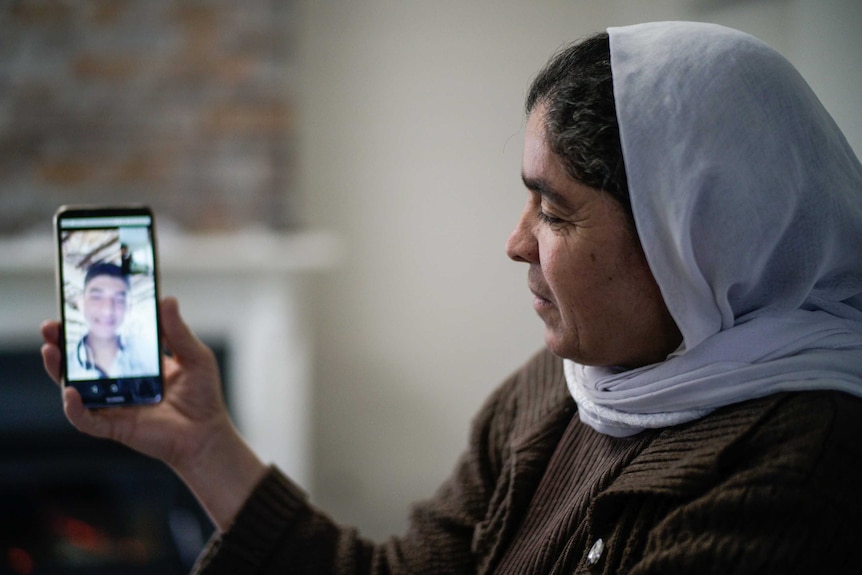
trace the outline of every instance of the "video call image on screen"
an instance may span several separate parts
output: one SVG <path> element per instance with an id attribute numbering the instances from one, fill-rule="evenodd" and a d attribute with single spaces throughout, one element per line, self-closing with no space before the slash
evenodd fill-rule
<path id="1" fill-rule="evenodd" d="M 87 396 L 98 397 L 107 402 L 123 403 L 154 398 L 159 395 L 160 351 L 157 325 L 155 259 L 149 216 L 110 217 L 105 221 L 93 218 L 61 219 L 60 228 L 61 271 L 66 357 L 66 381 L 79 389 L 86 402 Z"/>

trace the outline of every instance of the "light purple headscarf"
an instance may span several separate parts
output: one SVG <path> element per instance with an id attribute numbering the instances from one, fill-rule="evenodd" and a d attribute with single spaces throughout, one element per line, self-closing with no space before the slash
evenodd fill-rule
<path id="1" fill-rule="evenodd" d="M 862 397 L 862 166 L 835 123 L 794 67 L 773 49 L 750 35 L 718 25 L 686 22 L 661 22 L 609 29 L 616 109 L 634 218 L 649 265 L 685 341 L 665 362 L 627 371 L 584 366 L 566 360 L 566 377 L 583 421 L 600 431 L 617 437 L 694 420 L 722 406 L 783 391 L 838 390 Z"/>

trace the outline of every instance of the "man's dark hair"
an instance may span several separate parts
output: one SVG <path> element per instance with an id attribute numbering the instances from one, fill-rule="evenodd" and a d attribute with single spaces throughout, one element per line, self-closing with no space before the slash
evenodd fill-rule
<path id="1" fill-rule="evenodd" d="M 608 33 L 603 32 L 569 46 L 558 52 L 538 74 L 531 84 L 526 100 L 525 108 L 528 115 L 538 106 L 545 106 L 545 131 L 549 146 L 554 153 L 561 158 L 570 177 L 588 186 L 603 190 L 619 201 L 631 219 L 631 208 L 615 107 Z"/>
<path id="2" fill-rule="evenodd" d="M 115 277 L 124 281 L 129 286 L 129 276 L 123 273 L 121 267 L 115 264 L 106 262 L 99 262 L 89 267 L 85 277 L 84 284 L 85 288 L 92 278 L 99 276 L 106 276 Z"/>

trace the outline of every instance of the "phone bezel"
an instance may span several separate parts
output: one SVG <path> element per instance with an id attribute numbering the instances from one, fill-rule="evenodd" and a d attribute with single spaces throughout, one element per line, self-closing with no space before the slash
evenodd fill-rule
<path id="1" fill-rule="evenodd" d="M 85 407 L 92 408 L 116 407 L 157 404 L 162 400 L 164 391 L 164 377 L 162 359 L 162 333 L 160 308 L 160 271 L 155 216 L 150 207 L 143 205 L 108 206 L 92 205 L 63 205 L 54 213 L 55 269 L 56 290 L 58 299 L 60 319 L 61 380 L 64 387 L 71 386 L 80 391 Z M 153 279 L 156 336 L 159 351 L 158 374 L 154 376 L 136 377 L 103 378 L 75 381 L 69 381 L 67 377 L 68 363 L 67 353 L 66 306 L 63 274 L 62 221 L 86 218 L 112 218 L 143 216 L 149 217 L 150 239 L 152 247 Z M 128 397 L 129 387 L 145 380 L 156 386 L 155 393 L 147 397 Z M 95 394 L 84 393 L 84 386 L 108 384 L 107 393 Z M 110 393 L 110 387 L 112 383 L 116 384 L 123 393 Z M 99 229 L 97 225 L 93 227 L 84 229 Z"/>

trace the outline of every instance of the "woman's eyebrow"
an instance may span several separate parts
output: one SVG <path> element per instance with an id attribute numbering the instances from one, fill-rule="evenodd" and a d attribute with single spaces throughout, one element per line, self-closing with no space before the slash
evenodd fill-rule
<path id="1" fill-rule="evenodd" d="M 545 180 L 541 178 L 530 177 L 522 173 L 522 180 L 526 188 L 531 191 L 538 194 L 552 203 L 563 209 L 573 209 L 571 202 L 565 196 L 554 190 L 552 186 Z"/>

